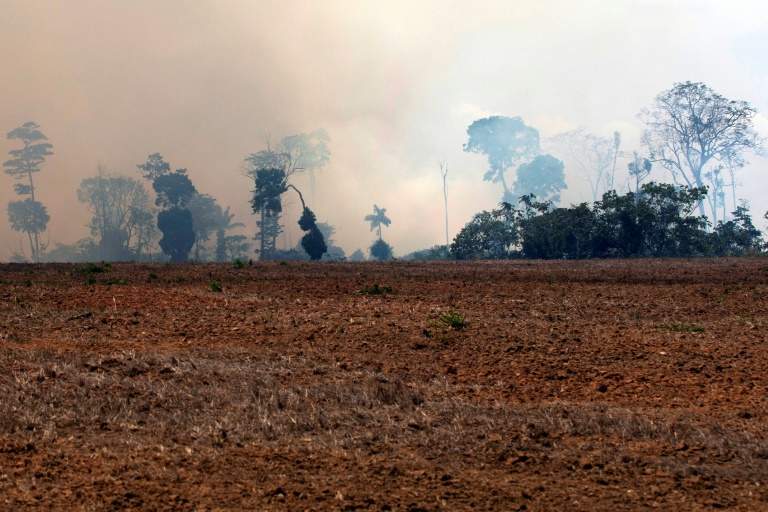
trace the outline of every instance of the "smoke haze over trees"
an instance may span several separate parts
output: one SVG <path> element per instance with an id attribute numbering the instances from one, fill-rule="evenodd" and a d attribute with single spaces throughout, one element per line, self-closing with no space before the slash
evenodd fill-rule
<path id="1" fill-rule="evenodd" d="M 374 202 L 387 205 L 392 227 L 384 234 L 401 255 L 445 243 L 443 180 L 435 171 L 436 160 L 449 163 L 449 240 L 478 212 L 495 210 L 504 192 L 503 184 L 481 179 L 491 167 L 486 156 L 464 152 L 468 126 L 480 118 L 517 117 L 540 134 L 541 153 L 563 160 L 566 188 L 561 189 L 559 207 L 597 201 L 611 188 L 621 197 L 650 181 L 674 183 L 674 177 L 640 140 L 647 125 L 636 115 L 644 108 L 653 108 L 656 97 L 682 83 L 702 84 L 730 101 L 746 101 L 756 112 L 751 120 L 760 139 L 768 135 L 768 64 L 768 13 L 758 1 L 660 3 L 599 1 L 591 3 L 480 0 L 474 3 L 442 1 L 372 3 L 349 1 L 231 2 L 226 9 L 213 2 L 170 2 L 10 1 L 3 5 L 4 28 L 0 38 L 5 73 L 0 85 L 0 128 L 6 133 L 32 120 L 56 147 L 35 178 L 35 200 L 46 209 L 16 211 L 17 223 L 36 218 L 35 229 L 48 254 L 61 244 L 75 245 L 89 237 L 93 213 L 76 192 L 101 161 L 116 176 L 138 179 L 136 165 L 157 147 L 175 168 L 185 168 L 195 188 L 229 210 L 230 221 L 248 226 L 226 230 L 217 246 L 217 230 L 193 224 L 198 256 L 209 260 L 227 252 L 224 237 L 247 236 L 244 240 L 227 239 L 232 248 L 253 241 L 256 218 L 251 213 L 252 182 L 240 176 L 244 156 L 263 149 L 265 136 L 290 148 L 324 143 L 332 157 L 291 177 L 320 219 L 336 227 L 335 244 L 349 255 L 370 245 L 369 226 L 361 220 Z M 724 153 L 701 172 L 702 183 L 711 187 L 704 204 L 711 221 L 732 221 L 741 199 L 747 199 L 755 227 L 764 231 L 768 198 L 767 161 L 747 151 L 743 168 L 737 155 Z M 551 137 L 579 129 L 613 146 L 615 132 L 621 136 L 618 153 L 594 188 L 579 165 L 557 151 Z M 296 199 L 284 203 L 284 231 L 276 238 L 277 249 L 296 248 L 303 234 L 297 223 L 302 213 Z M 34 233 L 14 230 L 7 217 L 0 225 L 0 260 L 9 260 Z M 13 177 L 5 175 L 0 197 L 5 213 L 10 202 L 32 198 L 16 196 Z M 653 164 L 647 177 L 629 174 L 635 151 L 643 173 L 646 159 Z M 1 139 L 1 154 L 22 147 L 18 140 Z M 506 170 L 507 189 L 513 190 L 516 167 Z M 518 197 L 505 197 L 517 207 Z"/>

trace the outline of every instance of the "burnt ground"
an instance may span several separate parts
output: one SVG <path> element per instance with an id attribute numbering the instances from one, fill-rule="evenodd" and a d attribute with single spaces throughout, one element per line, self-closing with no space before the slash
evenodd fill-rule
<path id="1" fill-rule="evenodd" d="M 768 509 L 768 344 L 768 259 L 735 259 L 526 262 L 255 263 L 239 269 L 230 264 L 113 264 L 105 273 L 75 265 L 0 265 L 0 508 L 20 510 L 426 510 L 449 509 L 516 510 Z"/>

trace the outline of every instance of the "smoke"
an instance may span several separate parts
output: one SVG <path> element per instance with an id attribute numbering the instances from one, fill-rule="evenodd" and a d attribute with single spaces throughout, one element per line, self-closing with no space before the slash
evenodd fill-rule
<path id="1" fill-rule="evenodd" d="M 728 98 L 749 101 L 760 111 L 766 112 L 764 53 L 749 50 L 750 35 L 768 29 L 768 15 L 759 2 L 664 1 L 599 2 L 475 1 L 374 2 L 345 0 L 188 2 L 184 1 L 10 0 L 0 12 L 3 78 L 0 82 L 0 132 L 5 133 L 27 121 L 36 121 L 54 147 L 36 180 L 38 195 L 52 216 L 48 231 L 52 242 L 72 243 L 88 235 L 86 207 L 77 203 L 76 191 L 82 178 L 95 175 L 99 161 L 113 172 L 138 177 L 136 167 L 151 153 L 160 152 L 173 168 L 186 168 L 198 191 L 212 195 L 253 233 L 256 225 L 248 204 L 252 184 L 238 172 L 246 155 L 264 148 L 264 136 L 276 138 L 323 128 L 330 134 L 331 161 L 317 176 L 316 217 L 335 226 L 337 244 L 349 252 L 369 246 L 374 238 L 363 218 L 375 203 L 386 208 L 392 224 L 383 234 L 400 255 L 444 241 L 444 214 L 439 161 L 447 161 L 451 237 L 478 211 L 495 207 L 501 196 L 500 186 L 481 181 L 485 166 L 483 157 L 461 152 L 469 123 L 493 113 L 521 117 L 545 136 L 582 126 L 605 137 L 620 129 L 625 150 L 636 149 L 641 128 L 635 114 L 676 81 L 703 81 Z M 750 200 L 756 219 L 768 208 L 763 159 L 752 158 L 753 165 L 742 172 L 740 194 Z M 14 198 L 11 177 L 0 175 L 0 260 L 7 260 L 20 239 L 5 220 L 4 205 Z M 588 189 L 566 169 L 569 181 L 564 203 L 588 199 Z M 285 218 L 294 245 L 299 240 L 297 205 Z M 2 138 L 0 154 L 18 146 Z M 308 177 L 300 177 L 295 185 L 309 191 Z"/>

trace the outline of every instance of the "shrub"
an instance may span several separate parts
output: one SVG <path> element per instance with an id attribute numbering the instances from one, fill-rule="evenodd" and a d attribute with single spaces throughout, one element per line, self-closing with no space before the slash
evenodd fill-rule
<path id="1" fill-rule="evenodd" d="M 439 322 L 451 328 L 458 329 L 462 329 L 466 327 L 469 323 L 466 316 L 453 310 L 448 310 L 448 311 L 441 313 L 438 317 Z"/>
<path id="2" fill-rule="evenodd" d="M 386 242 L 380 239 L 372 244 L 369 250 L 372 257 L 378 260 L 387 260 L 393 258 L 393 248 Z"/>
<path id="3" fill-rule="evenodd" d="M 379 284 L 374 284 L 372 288 L 367 285 L 361 290 L 357 293 L 363 294 L 367 294 L 374 295 L 394 293 L 393 287 L 386 285 L 380 286 Z"/>

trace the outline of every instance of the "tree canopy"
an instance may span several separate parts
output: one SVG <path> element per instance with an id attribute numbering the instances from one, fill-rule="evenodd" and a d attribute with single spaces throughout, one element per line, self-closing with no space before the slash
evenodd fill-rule
<path id="1" fill-rule="evenodd" d="M 47 138 L 39 129 L 38 125 L 33 122 L 26 122 L 22 126 L 8 132 L 7 136 L 9 140 L 19 140 L 22 144 L 22 148 L 8 151 L 12 158 L 3 163 L 4 173 L 18 180 L 25 180 L 27 183 L 16 183 L 13 190 L 17 195 L 30 197 L 22 201 L 14 201 L 8 204 L 9 220 L 14 230 L 27 233 L 32 260 L 39 263 L 46 246 L 40 239 L 40 234 L 45 231 L 50 218 L 45 207 L 35 197 L 35 188 L 33 174 L 40 172 L 40 165 L 44 162 L 46 157 L 54 154 L 50 151 L 52 144 L 45 142 Z"/>
<path id="2" fill-rule="evenodd" d="M 566 188 L 564 168 L 563 162 L 550 155 L 539 155 L 529 162 L 519 166 L 517 172 L 517 179 L 514 185 L 514 192 L 516 196 L 532 194 L 544 200 L 556 203 L 560 201 L 560 191 Z"/>
<path id="3" fill-rule="evenodd" d="M 370 230 L 372 231 L 376 230 L 379 241 L 382 239 L 382 225 L 387 227 L 391 224 L 391 220 L 386 215 L 386 208 L 379 208 L 375 203 L 373 206 L 373 213 L 367 215 L 364 219 L 365 221 L 370 222 Z"/>
<path id="4" fill-rule="evenodd" d="M 670 172 L 675 180 L 680 179 L 689 187 L 705 187 L 705 172 L 727 158 L 736 169 L 742 167 L 746 162 L 745 157 L 748 152 L 762 153 L 762 140 L 754 128 L 753 121 L 756 112 L 747 102 L 728 100 L 702 83 L 683 82 L 675 84 L 672 89 L 660 93 L 651 106 L 642 110 L 639 116 L 646 126 L 641 142 L 649 151 L 651 161 L 659 163 Z M 704 202 L 700 206 L 700 213 L 704 216 Z"/>
<path id="5" fill-rule="evenodd" d="M 486 155 L 490 167 L 484 175 L 484 180 L 496 183 L 501 182 L 504 190 L 504 200 L 510 200 L 510 192 L 505 177 L 506 170 L 532 159 L 540 153 L 540 140 L 538 131 L 526 125 L 520 117 L 493 116 L 475 121 L 467 128 L 468 142 L 463 145 L 463 151 Z"/>

